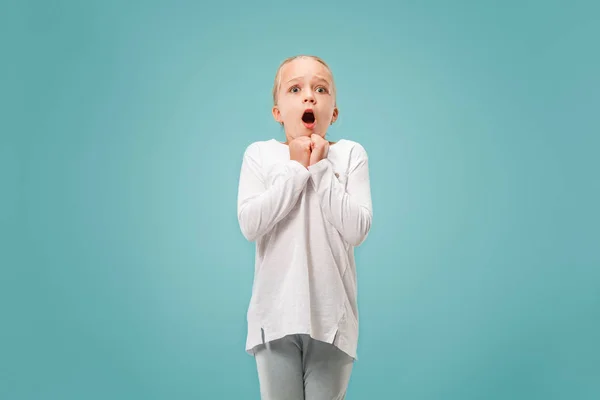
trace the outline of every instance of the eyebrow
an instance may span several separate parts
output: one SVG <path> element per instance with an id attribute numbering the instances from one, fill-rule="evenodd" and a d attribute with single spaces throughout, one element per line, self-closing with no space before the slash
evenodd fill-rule
<path id="1" fill-rule="evenodd" d="M 316 79 L 320 81 L 326 82 L 329 86 L 331 83 L 325 78 L 320 76 L 316 76 Z M 303 77 L 294 77 L 296 78 L 291 79 L 286 82 L 286 84 L 289 84 L 291 82 L 299 79 Z"/>

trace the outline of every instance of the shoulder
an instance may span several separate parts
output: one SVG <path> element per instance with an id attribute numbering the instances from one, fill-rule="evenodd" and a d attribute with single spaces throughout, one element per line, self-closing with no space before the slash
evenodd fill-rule
<path id="1" fill-rule="evenodd" d="M 250 143 L 246 145 L 245 150 L 245 152 L 249 151 L 251 151 L 249 152 L 261 150 L 260 149 L 270 145 L 272 141 L 273 140 L 262 140 L 258 141 L 255 141 Z"/>
<path id="2" fill-rule="evenodd" d="M 355 159 L 367 159 L 368 155 L 367 151 L 364 146 L 360 143 L 356 141 L 348 139 L 341 139 L 333 146 L 339 146 L 337 150 L 347 154 L 348 158 Z"/>
<path id="3" fill-rule="evenodd" d="M 252 142 L 245 147 L 243 152 L 244 154 L 244 158 L 260 159 L 264 154 L 268 154 L 270 149 L 273 145 L 273 139 L 269 140 L 265 140 L 257 141 Z"/>

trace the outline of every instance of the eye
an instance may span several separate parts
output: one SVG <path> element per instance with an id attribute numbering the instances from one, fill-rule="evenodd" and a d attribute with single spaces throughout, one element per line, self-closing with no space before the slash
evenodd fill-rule
<path id="1" fill-rule="evenodd" d="M 323 87 L 324 86 L 320 86 L 316 88 L 316 91 L 319 93 L 327 93 L 327 88 Z"/>
<path id="2" fill-rule="evenodd" d="M 289 90 L 289 92 L 296 93 L 300 91 L 300 88 L 297 86 L 292 86 Z"/>

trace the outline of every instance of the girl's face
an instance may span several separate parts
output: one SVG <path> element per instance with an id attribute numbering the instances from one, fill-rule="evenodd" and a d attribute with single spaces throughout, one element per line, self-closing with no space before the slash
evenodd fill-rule
<path id="1" fill-rule="evenodd" d="M 277 122 L 283 123 L 288 142 L 300 136 L 309 136 L 316 133 L 324 138 L 329 125 L 337 119 L 338 111 L 335 105 L 335 95 L 333 91 L 332 76 L 328 69 L 321 63 L 311 58 L 298 58 L 284 65 L 281 71 L 278 93 L 277 105 L 273 107 L 273 116 Z"/>

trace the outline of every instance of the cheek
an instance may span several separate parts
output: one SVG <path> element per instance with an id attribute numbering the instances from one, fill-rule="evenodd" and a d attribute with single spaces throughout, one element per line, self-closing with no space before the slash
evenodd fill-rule
<path id="1" fill-rule="evenodd" d="M 335 100 L 330 96 L 326 96 L 328 97 L 323 98 L 322 102 L 323 108 L 327 113 L 333 113 L 333 111 L 335 107 Z"/>
<path id="2" fill-rule="evenodd" d="M 283 118 L 297 118 L 298 115 L 300 111 L 297 109 L 293 107 L 286 107 L 281 110 L 281 114 Z"/>
<path id="3" fill-rule="evenodd" d="M 325 107 L 322 109 L 321 116 L 327 119 L 328 119 L 332 118 L 334 110 L 334 108 L 333 104 L 328 104 L 327 107 Z"/>
<path id="4" fill-rule="evenodd" d="M 282 118 L 286 118 L 290 113 L 290 109 L 289 105 L 285 102 L 280 102 L 279 105 L 279 111 Z"/>

